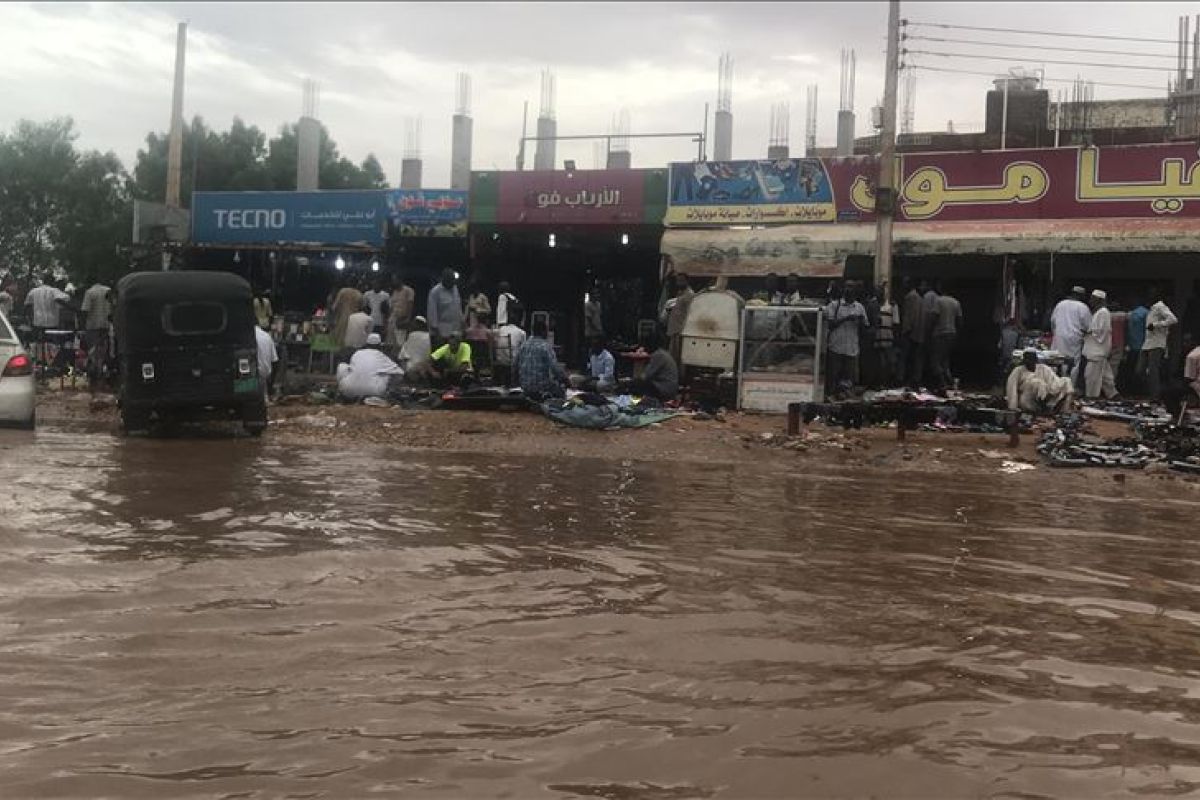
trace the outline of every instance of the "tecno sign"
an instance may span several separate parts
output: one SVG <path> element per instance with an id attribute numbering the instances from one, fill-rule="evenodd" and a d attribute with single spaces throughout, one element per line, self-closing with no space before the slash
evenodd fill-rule
<path id="1" fill-rule="evenodd" d="M 254 230 L 261 229 L 282 229 L 286 227 L 287 221 L 286 211 L 282 209 L 217 209 L 213 212 L 216 217 L 218 229 Z"/>

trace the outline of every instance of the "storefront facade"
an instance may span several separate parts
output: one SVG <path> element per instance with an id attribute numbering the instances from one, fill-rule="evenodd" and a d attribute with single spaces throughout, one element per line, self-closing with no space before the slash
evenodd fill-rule
<path id="1" fill-rule="evenodd" d="M 667 171 L 663 169 L 481 172 L 472 173 L 470 212 L 471 272 L 474 280 L 492 295 L 499 281 L 507 281 L 529 312 L 547 312 L 552 320 L 556 341 L 571 359 L 582 351 L 583 296 L 598 287 L 606 334 L 615 340 L 634 341 L 639 319 L 654 316 L 659 283 L 660 245 L 665 208 Z"/>
<path id="2" fill-rule="evenodd" d="M 1028 328 L 1040 328 L 1064 288 L 1076 283 L 1107 290 L 1116 303 L 1128 306 L 1153 283 L 1163 285 L 1178 314 L 1192 301 L 1200 241 L 1200 163 L 1194 143 L 1119 147 L 906 154 L 898 157 L 898 194 L 894 232 L 895 278 L 939 280 L 963 302 L 967 325 L 960 344 L 967 361 L 986 361 L 1004 317 L 1015 312 Z M 827 280 L 842 276 L 870 280 L 875 241 L 873 188 L 879 171 L 877 158 L 674 165 L 663 250 L 677 269 L 692 275 L 758 278 L 772 272 Z"/>

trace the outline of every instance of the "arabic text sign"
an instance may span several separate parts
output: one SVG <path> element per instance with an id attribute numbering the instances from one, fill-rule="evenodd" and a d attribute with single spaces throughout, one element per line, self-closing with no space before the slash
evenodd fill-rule
<path id="1" fill-rule="evenodd" d="M 468 205 L 468 192 L 460 190 L 416 190 L 396 189 L 387 192 L 387 206 L 389 219 L 399 228 L 401 235 L 464 236 L 466 232 Z"/>
<path id="2" fill-rule="evenodd" d="M 311 242 L 325 244 L 359 244 L 382 245 L 386 227 L 385 190 L 363 191 L 266 192 L 199 192 L 193 194 L 192 217 L 193 222 L 192 237 L 194 242 L 210 244 L 239 244 L 289 242 Z"/>
<path id="3" fill-rule="evenodd" d="M 1200 161 L 1194 144 L 1092 148 L 1069 148 L 971 153 L 908 154 L 901 157 L 897 218 L 916 221 L 931 220 L 962 221 L 997 219 L 1145 218 L 1168 216 L 1200 217 Z M 850 187 L 851 202 L 860 209 L 874 208 L 870 182 L 859 180 Z"/>
<path id="4" fill-rule="evenodd" d="M 643 215 L 645 174 L 643 170 L 577 170 L 573 172 L 545 171 L 499 173 L 498 204 L 496 222 L 502 224 L 641 224 Z"/>
<path id="5" fill-rule="evenodd" d="M 670 166 L 670 189 L 666 222 L 672 224 L 783 222 L 833 222 L 837 217 L 833 188 L 828 171 L 819 159 L 800 158 L 771 161 L 743 161 L 676 163 Z"/>

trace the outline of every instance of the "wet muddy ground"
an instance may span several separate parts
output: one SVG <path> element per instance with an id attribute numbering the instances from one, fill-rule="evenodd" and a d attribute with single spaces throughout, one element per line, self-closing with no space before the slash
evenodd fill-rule
<path id="1" fill-rule="evenodd" d="M 1196 482 L 1097 471 L 1001 470 L 999 464 L 1031 459 L 1032 441 L 1002 460 L 1003 437 L 919 436 L 901 449 L 886 430 L 841 437 L 821 430 L 802 450 L 781 445 L 779 418 L 668 422 L 656 429 L 609 434 L 561 429 L 535 416 L 332 408 L 338 427 L 278 423 L 260 440 L 211 434 L 169 439 L 121 438 L 100 410 L 48 404 L 38 433 L 0 432 L 0 794 L 6 797 L 578 797 L 657 800 L 698 797 L 1048 797 L 1159 796 L 1200 791 L 1200 594 Z M 322 412 L 306 408 L 279 410 L 278 420 Z"/>

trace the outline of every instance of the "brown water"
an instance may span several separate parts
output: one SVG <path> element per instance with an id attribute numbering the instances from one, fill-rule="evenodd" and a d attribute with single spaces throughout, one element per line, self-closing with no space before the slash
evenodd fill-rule
<path id="1" fill-rule="evenodd" d="M 1085 797 L 1182 794 L 1200 789 L 1200 604 L 1196 502 L 1147 502 L 1119 487 L 1084 496 L 1023 499 L 1045 484 L 1027 475 L 969 479 L 931 488 L 916 477 L 783 475 L 745 466 L 683 466 L 288 448 L 257 441 L 147 441 L 53 430 L 0 436 L 0 788 L 2 797 L 589 797 L 662 800 L 698 797 Z"/>

